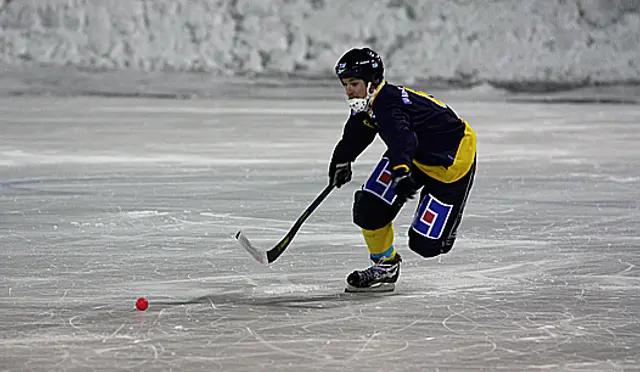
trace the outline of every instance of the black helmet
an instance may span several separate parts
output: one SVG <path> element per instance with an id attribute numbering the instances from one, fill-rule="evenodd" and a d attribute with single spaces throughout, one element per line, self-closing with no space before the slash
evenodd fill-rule
<path id="1" fill-rule="evenodd" d="M 349 77 L 362 79 L 366 82 L 370 82 L 375 86 L 381 83 L 384 78 L 384 67 L 381 57 L 374 51 L 368 48 L 353 48 L 345 53 L 338 61 L 335 67 L 335 73 L 341 80 Z"/>

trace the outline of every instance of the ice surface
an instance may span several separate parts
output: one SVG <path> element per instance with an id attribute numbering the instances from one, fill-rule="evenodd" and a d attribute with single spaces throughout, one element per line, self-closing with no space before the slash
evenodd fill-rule
<path id="1" fill-rule="evenodd" d="M 640 73 L 640 2 L 631 0 L 575 0 L 519 1 L 485 0 L 481 1 L 403 0 L 384 1 L 298 0 L 225 1 L 221 0 L 84 0 L 6 0 L 0 2 L 0 61 L 13 65 L 48 64 L 96 69 L 115 69 L 205 71 L 224 76 L 239 74 L 260 75 L 290 74 L 319 77 L 331 76 L 334 63 L 347 48 L 367 44 L 380 52 L 389 69 L 389 76 L 404 79 L 424 79 L 464 85 L 487 82 L 522 89 L 628 82 L 637 84 Z"/>
<path id="2" fill-rule="evenodd" d="M 332 194 L 309 219 L 285 254 L 271 266 L 260 265 L 233 240 L 233 233 L 242 228 L 256 246 L 268 248 L 278 241 L 306 206 L 325 187 L 327 161 L 343 125 L 347 107 L 337 100 L 173 100 L 40 97 L 0 98 L 0 369 L 10 371 L 160 371 L 164 370 L 285 371 L 406 371 L 477 370 L 624 371 L 637 369 L 640 358 L 639 238 L 640 206 L 640 107 L 631 105 L 588 105 L 513 103 L 450 98 L 446 100 L 475 127 L 479 140 L 479 169 L 458 241 L 450 255 L 425 261 L 407 249 L 405 235 L 413 208 L 408 206 L 399 217 L 397 246 L 405 259 L 397 291 L 390 295 L 343 294 L 344 279 L 351 270 L 368 265 L 365 243 L 350 218 L 351 196 L 376 162 L 383 148 L 379 140 L 355 163 L 355 181 Z M 151 306 L 145 313 L 134 310 L 135 299 L 147 297 Z"/>

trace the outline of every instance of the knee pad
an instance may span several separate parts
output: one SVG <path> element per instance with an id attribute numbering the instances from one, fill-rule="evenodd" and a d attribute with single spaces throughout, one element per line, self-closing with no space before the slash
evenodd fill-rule
<path id="1" fill-rule="evenodd" d="M 353 208 L 353 222 L 358 226 L 364 229 L 371 230 L 377 230 L 389 224 L 396 216 L 402 207 L 390 205 L 385 202 L 378 197 L 368 192 L 361 190 L 355 192 Z"/>
<path id="2" fill-rule="evenodd" d="M 455 240 L 454 238 L 431 239 L 417 233 L 412 228 L 409 233 L 409 248 L 416 253 L 423 257 L 428 258 L 435 257 L 439 255 L 448 253 L 453 247 Z"/>

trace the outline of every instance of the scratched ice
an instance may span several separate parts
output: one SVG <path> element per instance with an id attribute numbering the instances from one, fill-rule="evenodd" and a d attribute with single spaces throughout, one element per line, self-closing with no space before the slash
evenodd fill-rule
<path id="1" fill-rule="evenodd" d="M 362 238 L 350 218 L 351 197 L 377 160 L 383 145 L 378 141 L 355 164 L 355 182 L 333 193 L 308 221 L 285 254 L 272 267 L 258 265 L 231 237 L 242 228 L 256 245 L 267 248 L 276 243 L 325 184 L 328 157 L 340 133 L 345 114 L 345 104 L 337 100 L 166 100 L 83 98 L 2 98 L 0 106 L 0 233 L 1 237 L 0 358 L 1 370 L 133 371 L 188 370 L 258 371 L 375 370 L 396 371 L 484 369 L 489 370 L 615 371 L 632 370 L 640 364 L 640 259 L 638 255 L 640 218 L 640 107 L 631 105 L 590 105 L 478 102 L 453 97 L 447 101 L 475 127 L 479 138 L 479 165 L 477 179 L 455 249 L 439 259 L 423 260 L 408 250 L 403 234 L 396 243 L 406 259 L 396 293 L 383 295 L 350 295 L 343 293 L 344 278 L 350 271 L 368 264 Z M 412 206 L 402 212 L 396 230 L 405 233 L 413 210 Z M 150 309 L 142 313 L 133 309 L 136 297 L 148 297 Z"/>

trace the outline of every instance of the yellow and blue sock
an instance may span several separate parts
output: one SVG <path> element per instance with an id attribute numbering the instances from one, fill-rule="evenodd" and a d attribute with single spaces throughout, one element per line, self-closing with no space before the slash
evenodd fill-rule
<path id="1" fill-rule="evenodd" d="M 393 224 L 392 222 L 379 229 L 373 230 L 362 229 L 363 235 L 372 259 L 376 261 L 381 260 L 389 260 L 394 258 L 397 253 L 393 244 L 394 236 L 394 231 Z"/>

